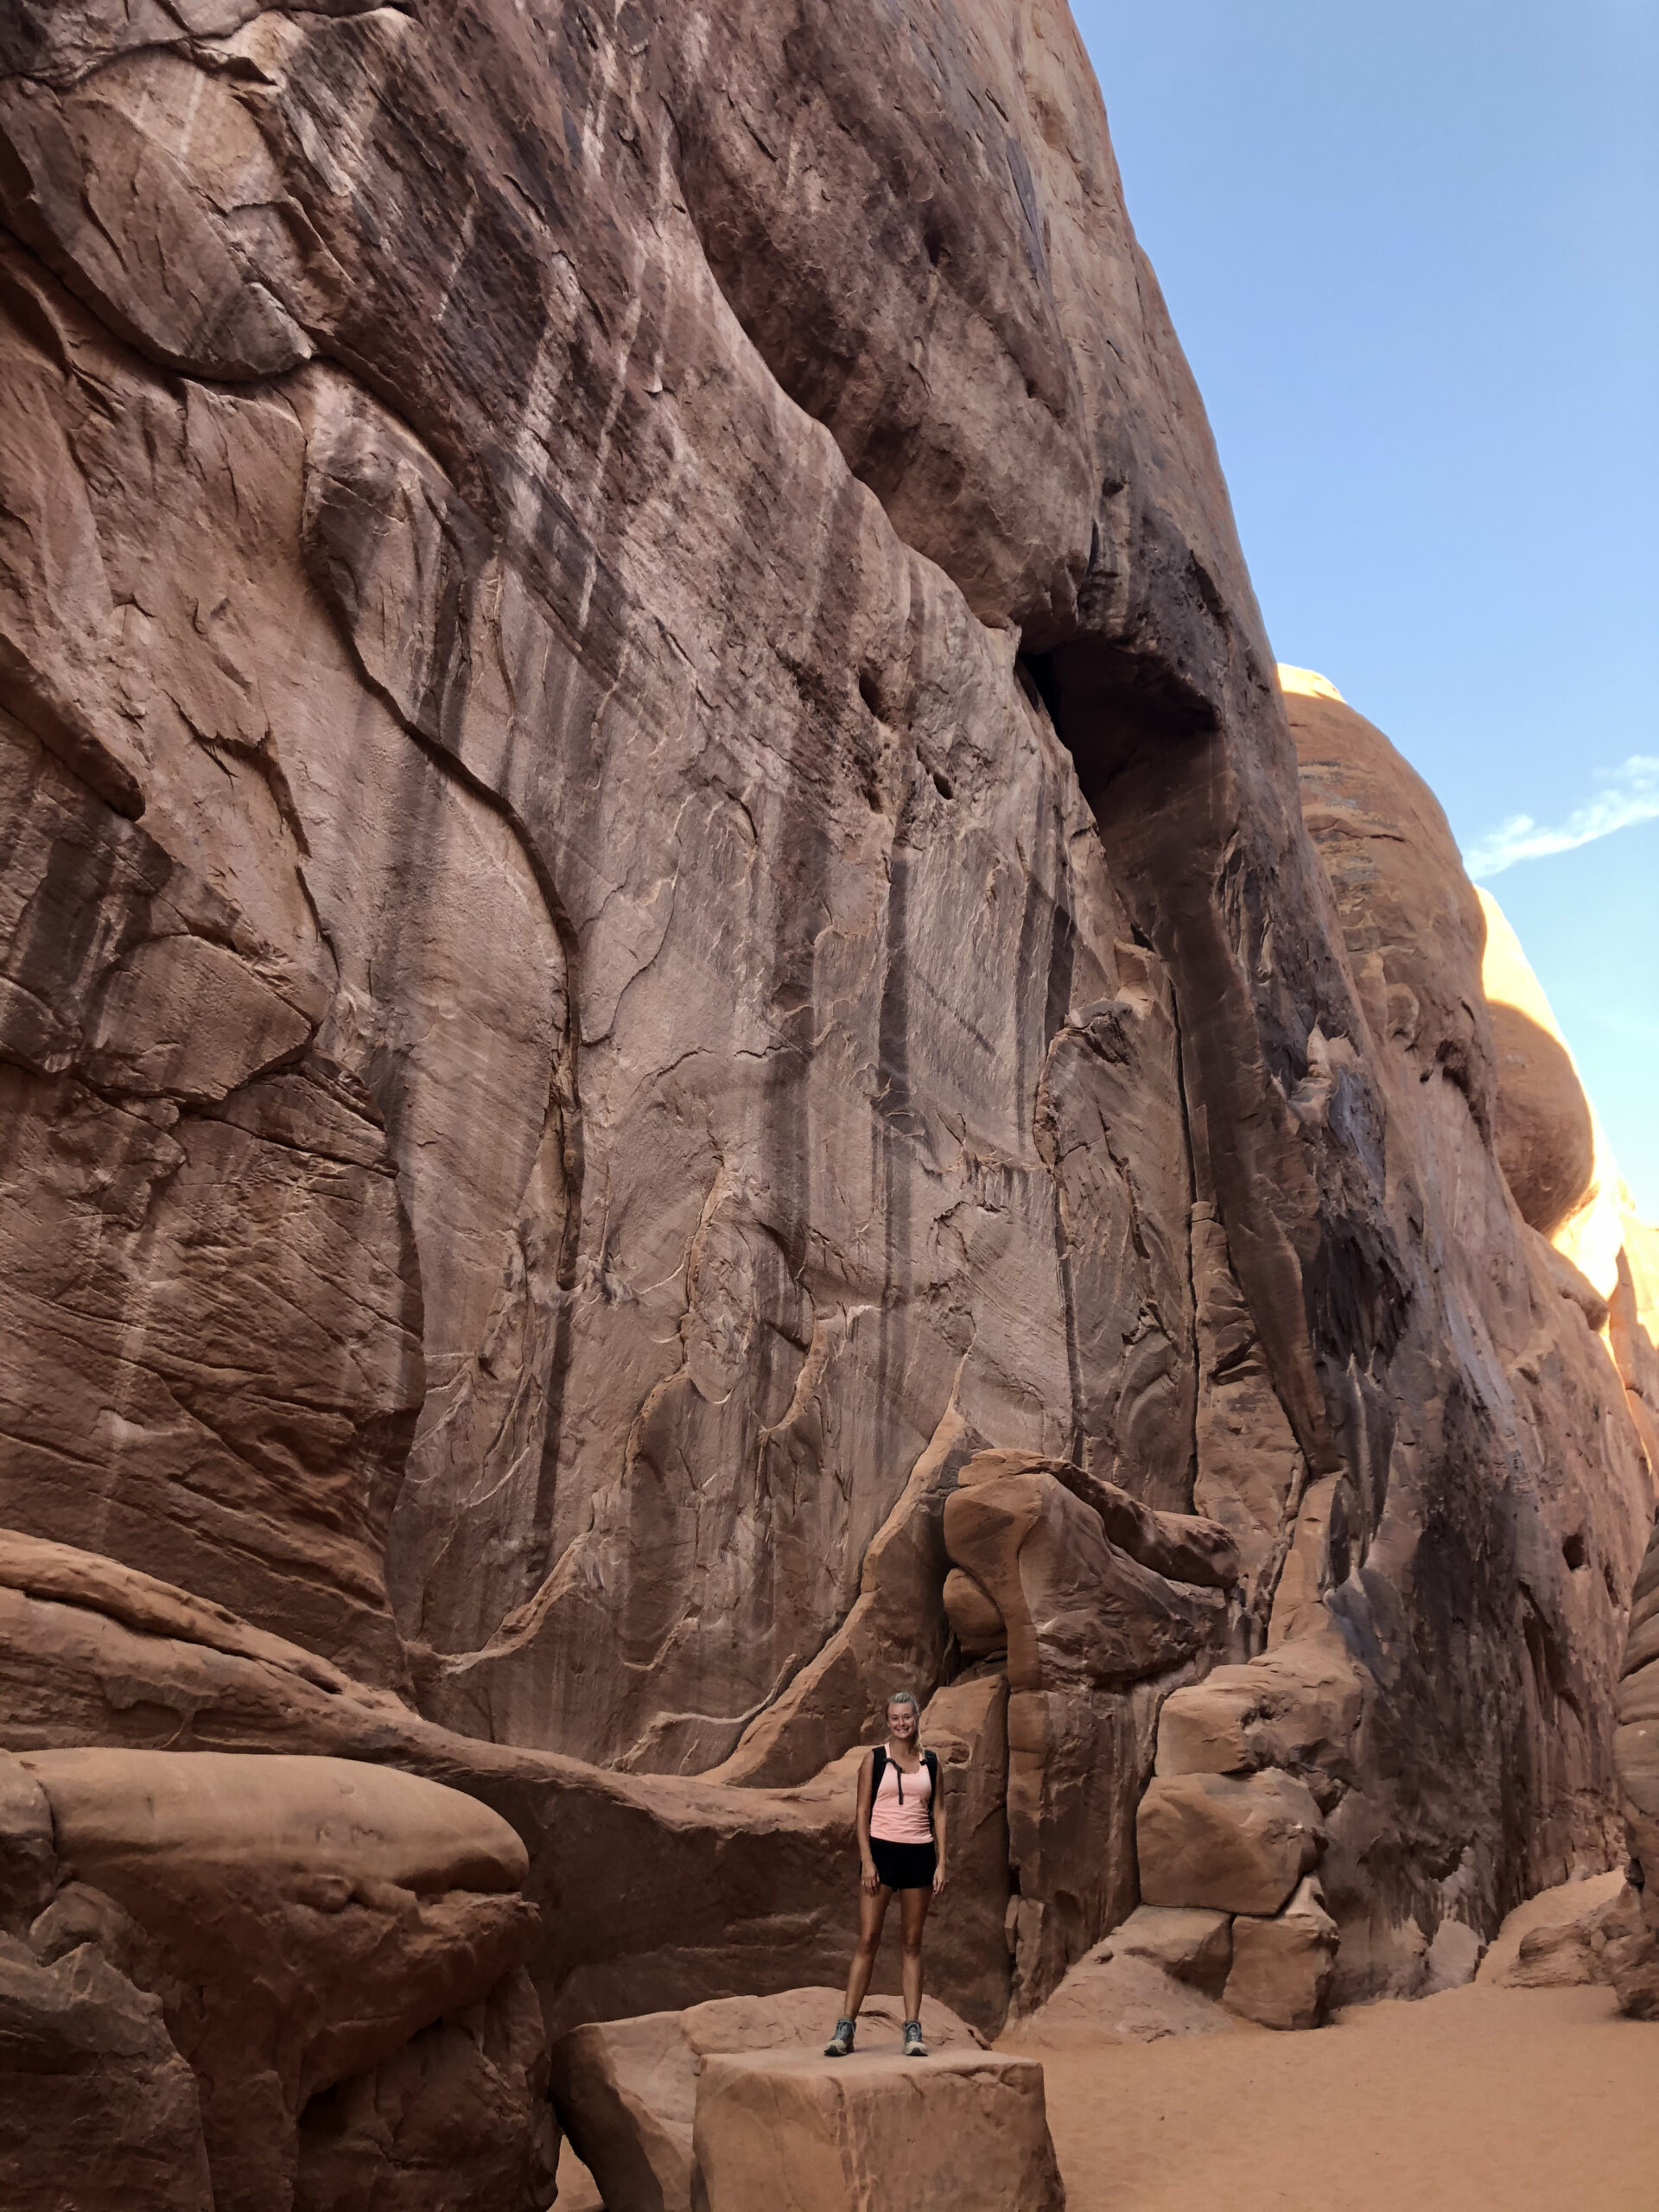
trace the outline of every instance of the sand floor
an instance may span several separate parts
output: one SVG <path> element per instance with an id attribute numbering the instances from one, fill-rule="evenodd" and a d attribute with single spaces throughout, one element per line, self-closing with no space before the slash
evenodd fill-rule
<path id="1" fill-rule="evenodd" d="M 1419 2002 L 1359 2007 L 1317 2033 L 1281 2035 L 1258 2029 L 1141 2046 L 1042 2053 L 1051 2125 L 1068 2192 L 1068 2212 L 1167 2212 L 1211 2207 L 1247 2212 L 1659 2212 L 1659 2025 L 1623 2019 L 1605 1988 L 1529 1991 L 1470 1987 Z"/>
<path id="2" fill-rule="evenodd" d="M 1043 2053 L 1049 2118 L 1073 2212 L 1659 2212 L 1659 2024 L 1625 2021 L 1603 1988 L 1531 1991 L 1470 1987 L 1420 2002 L 1359 2007 L 1319 2033 L 1281 2035 L 1251 2027 L 1210 2037 Z M 586 2171 L 566 2152 L 556 2212 L 594 2212 L 601 2202 Z M 1001 2212 L 1001 2208 L 956 2206 L 951 2212 Z"/>

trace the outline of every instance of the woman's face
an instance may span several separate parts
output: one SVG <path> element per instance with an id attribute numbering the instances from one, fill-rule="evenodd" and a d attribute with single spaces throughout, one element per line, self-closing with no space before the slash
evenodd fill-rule
<path id="1" fill-rule="evenodd" d="M 894 1702 L 887 1708 L 887 1726 L 891 1735 L 900 1741 L 906 1740 L 915 1736 L 917 1727 L 917 1716 L 913 1708 L 906 1702 Z"/>

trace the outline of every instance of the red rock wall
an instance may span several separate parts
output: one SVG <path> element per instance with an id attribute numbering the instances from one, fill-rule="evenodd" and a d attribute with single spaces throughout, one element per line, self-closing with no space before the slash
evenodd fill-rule
<path id="1" fill-rule="evenodd" d="M 1605 1356 L 1541 1275 L 1491 1153 L 1491 1052 L 1455 856 L 1393 768 L 1315 758 L 1310 842 L 1292 741 L 1201 407 L 1124 212 L 1098 95 L 1069 18 L 1053 4 L 657 4 L 108 8 L 21 8 L 0 31 L 0 853 L 4 1520 L 184 1586 L 478 1737 L 658 1775 L 714 1769 L 856 1616 L 858 1697 L 801 1714 L 814 1759 L 843 1748 L 887 1659 L 949 1669 L 941 1613 L 907 1636 L 858 1605 L 867 1557 L 906 1499 L 934 1522 L 959 1465 L 982 1445 L 1071 1459 L 1151 1504 L 1222 1522 L 1244 1559 L 1249 1649 L 1332 1636 L 1368 1733 L 1326 1730 L 1311 1764 L 1350 1855 L 1334 1904 L 1362 1981 L 1455 1908 L 1480 1922 L 1609 1836 L 1611 1698 L 1649 1483 Z M 1318 807 L 1375 817 L 1369 875 Z M 1402 822 L 1422 878 L 1383 895 Z"/>

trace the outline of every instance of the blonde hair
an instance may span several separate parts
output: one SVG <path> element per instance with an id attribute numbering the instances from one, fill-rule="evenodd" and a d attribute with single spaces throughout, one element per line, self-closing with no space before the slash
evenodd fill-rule
<path id="1" fill-rule="evenodd" d="M 907 1705 L 915 1715 L 918 1725 L 921 1715 L 921 1710 L 918 1698 L 913 1692 L 907 1688 L 899 1688 L 889 1694 L 883 1704 L 884 1719 L 894 1704 Z"/>

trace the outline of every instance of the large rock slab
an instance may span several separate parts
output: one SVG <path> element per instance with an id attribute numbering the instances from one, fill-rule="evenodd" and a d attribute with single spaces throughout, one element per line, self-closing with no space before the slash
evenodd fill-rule
<path id="1" fill-rule="evenodd" d="M 686 2212 L 692 2202 L 695 2165 L 693 2132 L 701 2076 L 712 2056 L 737 2053 L 786 2052 L 815 2056 L 831 2031 L 843 1999 L 840 1989 L 785 1990 L 770 1997 L 737 1997 L 711 2001 L 677 2012 L 586 2025 L 563 2035 L 552 2049 L 551 2094 L 566 2136 L 595 2180 L 609 2212 Z M 857 2047 L 861 2056 L 892 2056 L 899 2048 L 903 2006 L 893 1999 L 868 1999 L 860 2016 Z M 922 2018 L 925 2038 L 933 2050 L 975 2050 L 980 2039 L 946 2007 L 925 1998 Z"/>
<path id="2" fill-rule="evenodd" d="M 391 1694 L 359 1683 L 315 1656 L 176 1588 L 91 1554 L 0 1533 L 0 1739 L 31 1752 L 70 1741 L 149 1749 L 324 1752 L 341 1759 L 409 1770 L 480 1799 L 508 1821 L 530 1857 L 527 1893 L 543 1916 L 531 1964 L 553 2034 L 583 2022 L 695 2004 L 704 1998 L 842 1980 L 855 1929 L 858 1870 L 852 1817 L 855 1773 L 834 1769 L 797 1790 L 767 1791 L 609 1772 L 563 1757 L 461 1738 L 418 1717 Z M 1002 1830 L 1002 1689 L 996 1681 L 950 1693 L 968 1766 L 958 1773 L 969 1821 L 969 1876 L 994 1872 Z M 1006 1951 L 985 1953 L 984 1896 L 946 1892 L 929 1965 L 938 1989 L 994 2033 L 1007 2000 Z"/>
<path id="3" fill-rule="evenodd" d="M 1042 2004 L 1071 1965 L 1131 1911 L 1136 1901 L 1135 1802 L 1150 1773 L 1160 1685 L 1145 1682 L 1126 1691 L 1020 1692 L 1008 1699 L 1008 1839 L 1019 1887 L 1010 1916 L 1015 2011 Z"/>
<path id="4" fill-rule="evenodd" d="M 166 2050 L 193 2069 L 200 2098 L 189 2100 L 217 2202 L 242 2212 L 289 2212 L 299 2172 L 299 2124 L 318 2095 L 393 2058 L 421 2031 L 488 2000 L 518 1971 L 536 1940 L 537 1914 L 518 1892 L 528 1868 L 523 1845 L 505 1821 L 474 1800 L 405 1773 L 320 1758 L 79 1749 L 23 1753 L 15 1764 L 49 1802 L 58 1865 L 54 1895 L 29 1929 L 29 1950 L 48 1970 L 91 1957 L 148 1993 L 149 2042 L 129 2032 L 130 2052 L 167 2088 Z M 469 2152 L 494 2157 L 540 2126 L 540 2024 L 520 2054 L 516 2086 L 486 2130 L 464 2095 L 452 2118 L 450 2162 L 464 2175 Z M 395 2167 L 384 2137 L 357 2157 L 359 2187 L 391 2201 Z M 346 2212 L 353 2191 L 340 2173 L 306 2197 L 317 2212 Z M 493 2199 L 510 2212 L 530 2212 L 536 2174 L 525 2169 L 518 2192 Z M 116 2000 L 94 1980 L 66 2020 Z M 157 2112 L 157 2141 L 177 2135 L 167 2107 Z"/>
<path id="5" fill-rule="evenodd" d="M 747 2212 L 760 2204 L 789 2205 L 797 2212 L 934 2212 L 941 2203 L 997 2205 L 1014 2212 L 1061 2212 L 1066 2200 L 1046 2123 L 1040 2063 L 999 2053 L 953 2053 L 916 2062 L 894 2055 L 826 2061 L 811 2054 L 721 2056 L 708 2061 L 699 2082 L 694 2135 L 696 2165 L 692 2202 L 698 2212 Z"/>
<path id="6" fill-rule="evenodd" d="M 1015 1693 L 1123 1685 L 1174 1668 L 1224 1634 L 1224 1607 L 1213 1593 L 1176 1585 L 1109 1542 L 1100 1513 L 1058 1479 L 1047 1465 L 1015 1454 L 984 1452 L 968 1462 L 944 1507 L 944 1541 L 951 1560 L 991 1600 L 1005 1624 L 1010 1687 Z"/>
<path id="7" fill-rule="evenodd" d="M 1323 1831 L 1319 1809 L 1306 1785 L 1283 1771 L 1269 1770 L 1246 1777 L 1198 1775 L 1154 1777 L 1138 1807 L 1136 1834 L 1141 1894 L 1147 1903 L 1166 1906 L 1197 1906 L 1239 1914 L 1271 1915 L 1280 1911 L 1318 1857 Z"/>

